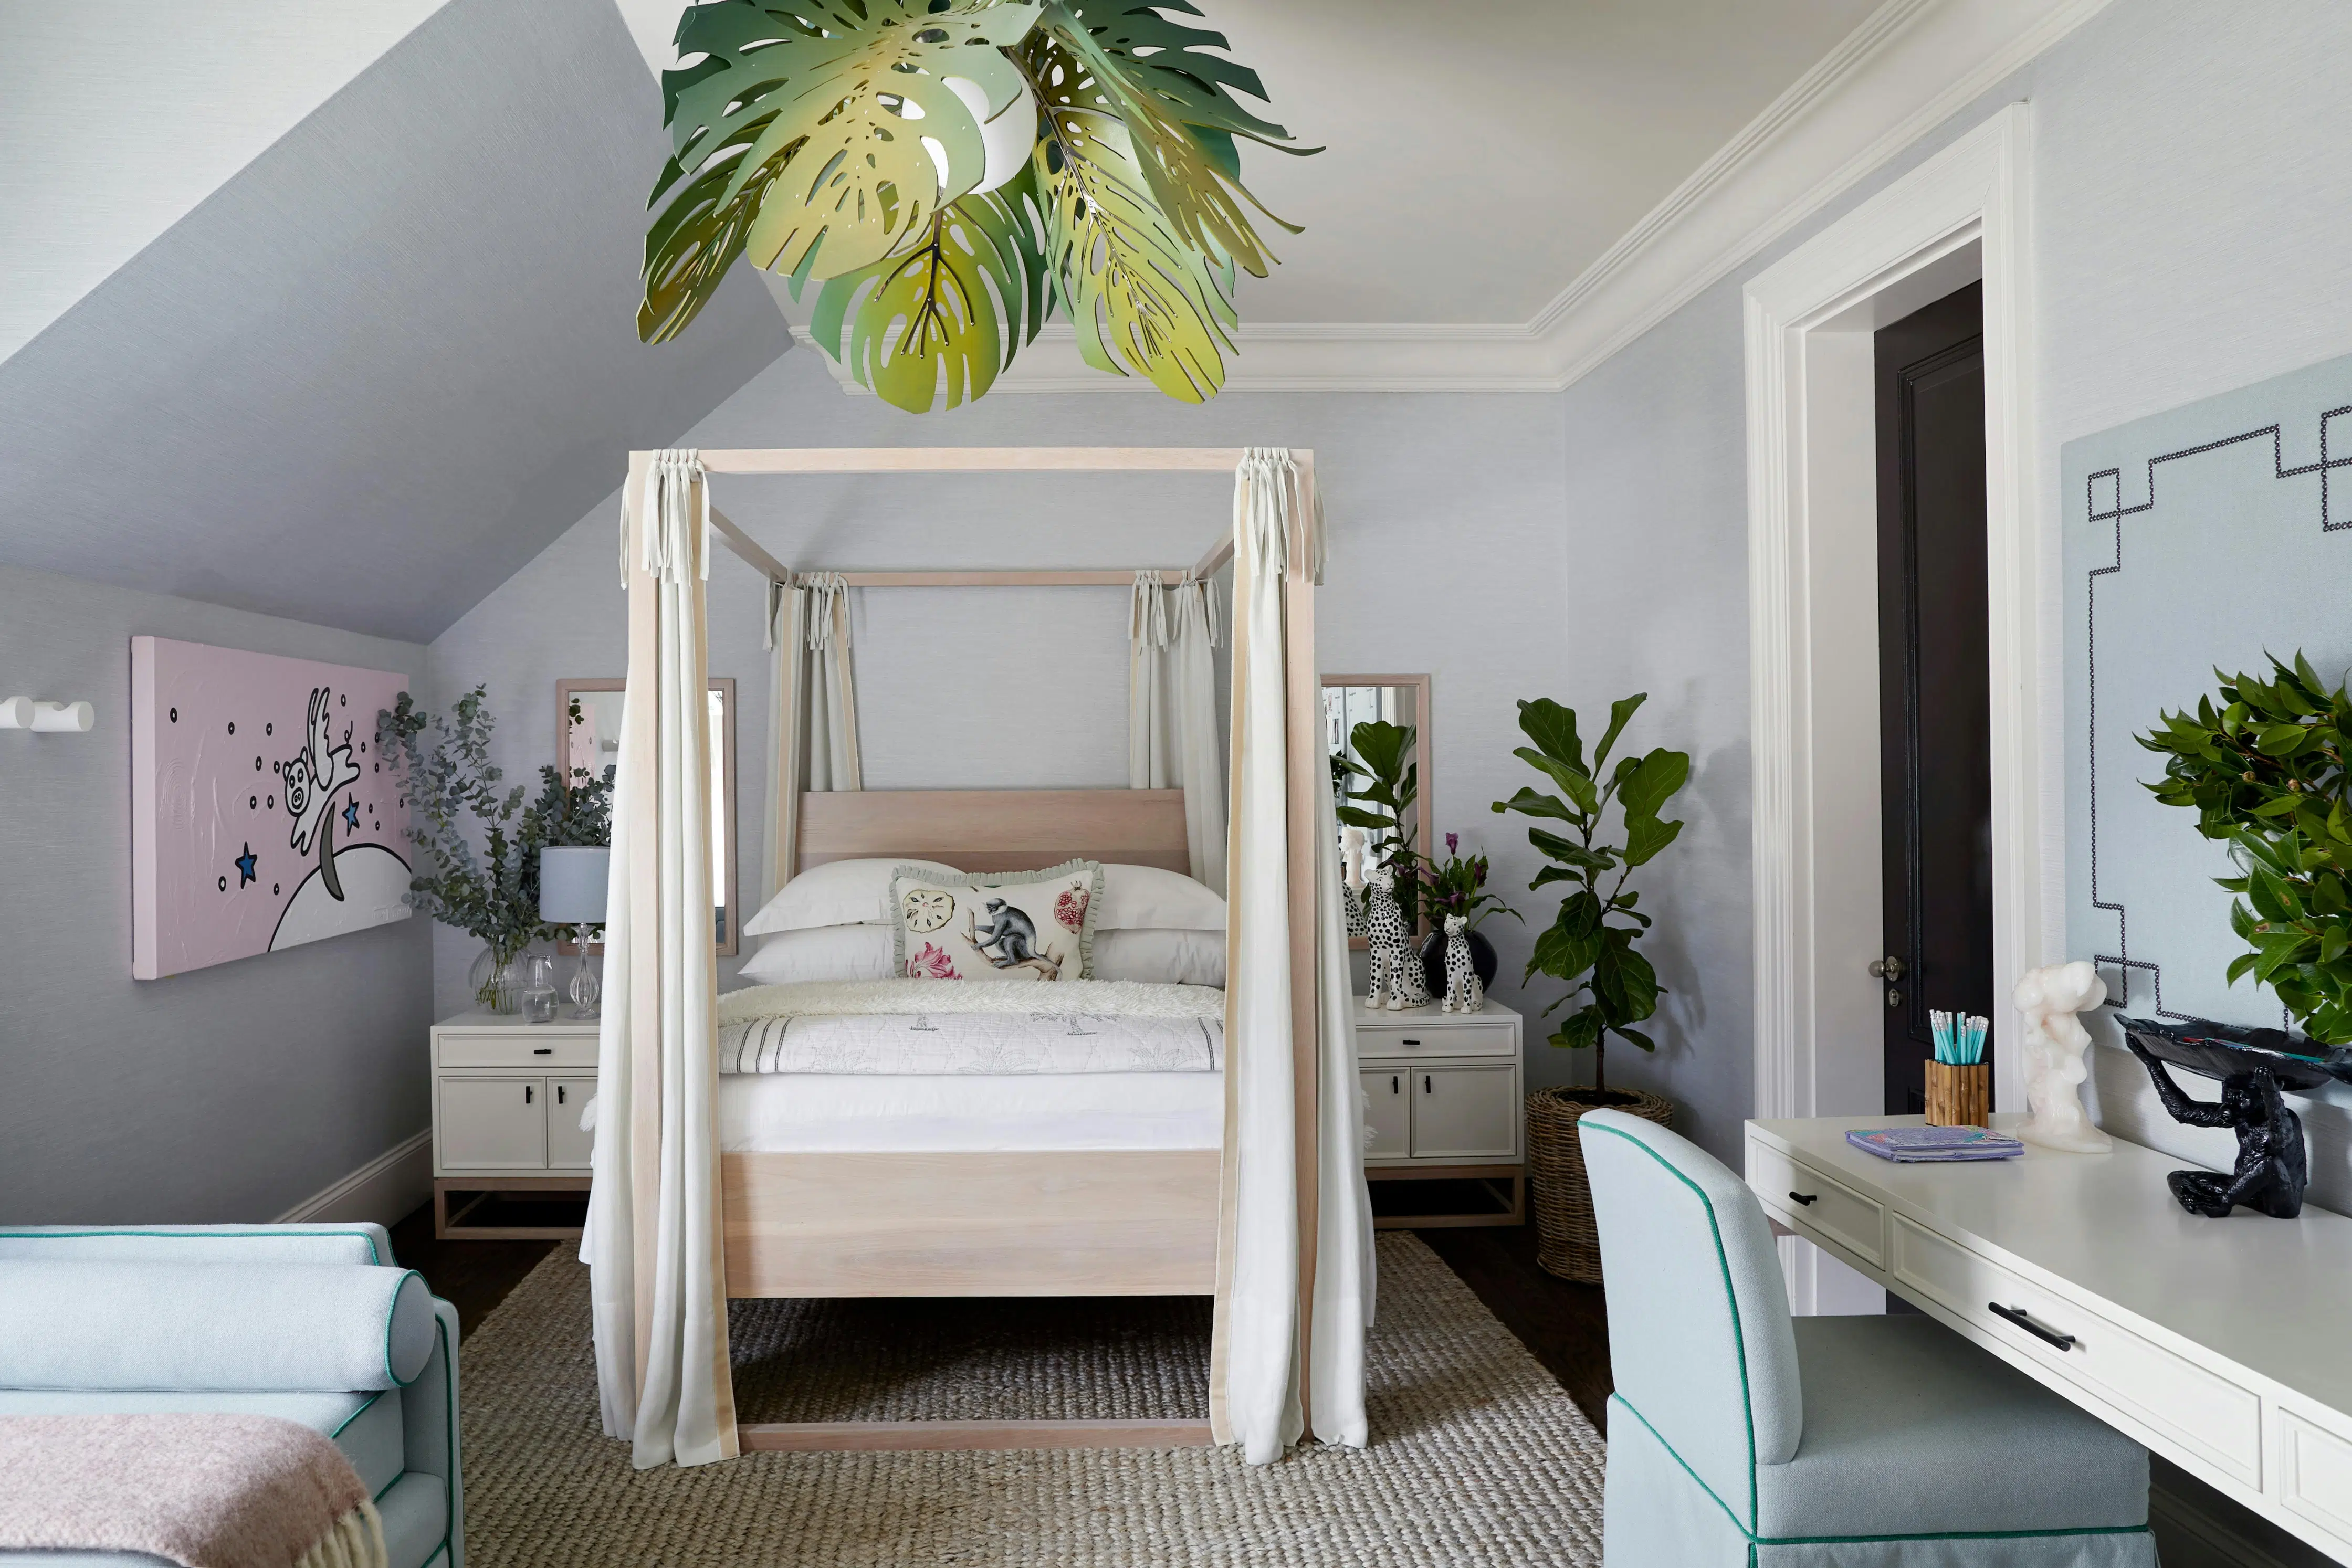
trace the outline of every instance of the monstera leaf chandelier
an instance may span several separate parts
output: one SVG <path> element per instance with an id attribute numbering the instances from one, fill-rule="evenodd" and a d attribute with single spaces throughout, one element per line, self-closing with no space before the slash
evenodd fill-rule
<path id="1" fill-rule="evenodd" d="M 1223 385 L 1237 268 L 1263 277 L 1273 262 L 1244 205 L 1295 234 L 1252 198 L 1238 179 L 1241 139 L 1294 152 L 1287 131 L 1246 110 L 1233 94 L 1266 99 L 1256 72 L 1205 50 L 1226 40 L 1162 14 L 1202 15 L 1184 0 L 719 0 L 686 10 L 675 39 L 686 67 L 664 74 L 666 117 L 675 151 L 654 188 L 637 329 L 646 342 L 667 341 L 694 319 L 738 255 L 786 276 L 795 301 L 815 281 L 812 338 L 886 401 L 917 413 L 981 396 L 1057 306 L 1072 319 L 1086 362 L 1107 372 L 1142 374 L 1171 398 L 1202 402 Z"/>

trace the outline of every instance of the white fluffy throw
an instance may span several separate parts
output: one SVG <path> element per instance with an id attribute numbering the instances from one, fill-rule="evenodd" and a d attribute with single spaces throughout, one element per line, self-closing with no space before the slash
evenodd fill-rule
<path id="1" fill-rule="evenodd" d="M 723 1024 L 766 1017 L 935 1013 L 1082 1013 L 1140 1018 L 1223 1019 L 1225 992 L 1214 988 L 1128 981 L 971 982 L 893 978 L 869 981 L 815 981 L 749 988 L 720 995 L 717 1018 Z"/>

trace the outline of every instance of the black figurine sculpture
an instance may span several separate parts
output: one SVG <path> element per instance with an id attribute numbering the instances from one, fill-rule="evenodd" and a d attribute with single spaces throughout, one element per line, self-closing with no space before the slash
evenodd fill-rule
<path id="1" fill-rule="evenodd" d="M 2297 1089 L 2313 1088 L 2331 1076 L 2326 1063 L 2308 1054 L 2309 1045 L 2274 1030 L 2229 1031 L 2209 1024 L 2181 1028 L 2141 1019 L 2120 1019 L 2130 1051 L 2145 1064 L 2167 1112 L 2184 1125 L 2231 1128 L 2240 1146 L 2235 1169 L 2228 1176 L 2196 1170 L 2172 1171 L 2167 1183 L 2181 1207 L 2192 1213 L 2221 1218 L 2241 1204 L 2275 1218 L 2298 1217 L 2309 1175 L 2301 1121 L 2282 1097 L 2281 1085 Z M 2192 1100 L 2181 1091 L 2168 1071 L 2168 1062 L 2220 1080 L 2223 1089 L 2219 1104 Z"/>

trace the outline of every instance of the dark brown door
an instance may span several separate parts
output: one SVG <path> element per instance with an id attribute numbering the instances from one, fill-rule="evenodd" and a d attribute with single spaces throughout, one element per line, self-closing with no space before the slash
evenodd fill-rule
<path id="1" fill-rule="evenodd" d="M 1930 1009 L 1993 1016 L 1992 922 L 1984 393 L 1980 285 L 1971 285 L 1876 332 L 1874 343 L 1878 483 L 1885 958 L 1885 1105 L 1890 1113 L 1924 1110 L 1924 1064 L 1931 1056 Z"/>

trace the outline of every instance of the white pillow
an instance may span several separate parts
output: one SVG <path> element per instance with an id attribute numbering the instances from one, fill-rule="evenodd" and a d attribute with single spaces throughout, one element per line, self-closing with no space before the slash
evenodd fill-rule
<path id="1" fill-rule="evenodd" d="M 1107 863 L 1103 864 L 1102 905 L 1096 921 L 1097 930 L 1142 928 L 1224 931 L 1227 915 L 1226 902 L 1202 883 L 1187 875 L 1151 866 Z"/>
<path id="2" fill-rule="evenodd" d="M 894 975 L 895 936 L 890 925 L 846 924 L 781 932 L 767 936 L 739 971 L 745 982 L 766 985 L 814 981 L 859 981 L 889 978 Z"/>
<path id="3" fill-rule="evenodd" d="M 830 862 L 800 873 L 742 927 L 743 936 L 758 936 L 784 931 L 856 924 L 890 925 L 895 919 L 890 885 L 894 869 L 907 864 L 956 875 L 956 869 L 940 862 L 896 859 L 864 859 Z"/>
<path id="4" fill-rule="evenodd" d="M 1093 939 L 1094 976 L 1097 979 L 1203 986 L 1223 988 L 1226 979 L 1225 937 L 1223 932 L 1158 928 L 1132 928 L 1097 931 Z"/>

